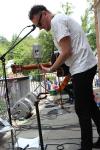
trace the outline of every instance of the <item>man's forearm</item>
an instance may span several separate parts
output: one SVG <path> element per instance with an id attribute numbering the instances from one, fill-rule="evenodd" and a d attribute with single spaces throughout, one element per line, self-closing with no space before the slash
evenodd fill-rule
<path id="1" fill-rule="evenodd" d="M 67 55 L 61 53 L 58 57 L 53 65 L 51 66 L 50 71 L 52 72 L 56 70 L 65 62 L 68 57 L 69 56 L 65 56 Z"/>

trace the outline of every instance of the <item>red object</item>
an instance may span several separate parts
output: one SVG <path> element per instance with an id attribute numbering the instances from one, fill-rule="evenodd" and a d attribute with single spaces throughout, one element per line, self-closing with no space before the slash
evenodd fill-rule
<path id="1" fill-rule="evenodd" d="M 70 81 L 70 75 L 67 75 L 64 79 L 61 84 L 58 88 L 59 89 L 55 89 L 59 92 L 60 92 L 67 86 L 69 81 Z"/>

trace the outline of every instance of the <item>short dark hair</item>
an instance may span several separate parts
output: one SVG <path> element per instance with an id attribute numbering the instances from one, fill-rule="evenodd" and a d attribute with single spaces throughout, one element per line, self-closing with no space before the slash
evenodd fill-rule
<path id="1" fill-rule="evenodd" d="M 47 8 L 45 6 L 41 5 L 34 5 L 29 12 L 29 19 L 32 20 L 33 16 L 39 14 L 40 12 L 45 10 L 46 12 L 47 10 Z"/>

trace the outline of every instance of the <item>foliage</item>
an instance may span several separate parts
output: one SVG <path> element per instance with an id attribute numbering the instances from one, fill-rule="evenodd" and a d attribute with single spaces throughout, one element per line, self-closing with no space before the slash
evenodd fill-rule
<path id="1" fill-rule="evenodd" d="M 87 35 L 88 39 L 89 42 L 93 51 L 97 50 L 96 49 L 96 34 L 94 33 L 89 33 L 91 34 Z"/>
<path id="2" fill-rule="evenodd" d="M 0 55 L 4 54 L 6 52 L 8 48 L 10 43 L 5 37 L 1 36 L 0 37 Z"/>
<path id="3" fill-rule="evenodd" d="M 5 37 L 1 36 L 0 37 L 0 56 L 1 56 L 8 50 L 10 43 Z M 2 75 L 2 71 L 3 73 L 2 66 L 2 62 L 0 60 L 0 78 Z M 7 57 L 4 59 L 9 59 Z"/>
<path id="4" fill-rule="evenodd" d="M 88 18 L 89 12 L 87 8 L 85 11 L 85 14 L 82 16 L 81 17 L 82 24 L 81 24 L 84 31 L 85 32 L 87 33 L 88 31 L 89 26 L 88 28 L 89 24 L 88 23 Z"/>
<path id="5" fill-rule="evenodd" d="M 96 40 L 95 25 L 94 14 L 93 10 L 94 12 L 93 7 L 93 0 L 89 1 L 88 0 L 89 5 L 87 9 L 86 8 L 85 13 L 81 18 L 82 24 L 81 24 L 83 29 L 85 32 L 87 36 L 89 42 L 92 49 L 93 50 L 97 49 L 96 48 Z"/>
<path id="6" fill-rule="evenodd" d="M 29 36 L 25 39 L 13 49 L 7 54 L 7 57 L 6 61 L 11 60 L 9 59 L 14 59 L 14 62 L 17 64 L 23 65 L 27 64 L 27 65 L 31 63 L 32 65 L 34 62 L 34 61 L 32 57 L 32 47 L 36 41 L 36 39 L 35 39 L 31 36 Z M 12 40 L 13 41 L 9 42 L 3 37 L 1 38 L 0 43 L 0 51 L 1 53 L 5 53 L 9 48 L 9 47 L 13 47 L 11 46 L 16 42 L 14 42 L 17 36 L 18 35 L 14 35 L 12 38 Z M 18 41 L 21 39 L 19 38 L 16 40 Z M 2 73 L 2 71 L 0 71 L 0 76 Z M 5 51 L 2 51 L 2 49 L 5 49 Z M 28 74 L 28 72 L 24 72 L 27 74 Z M 0 68 L 1 70 L 3 69 L 1 68 Z"/>
<path id="7" fill-rule="evenodd" d="M 33 80 L 37 81 L 41 81 L 42 80 L 42 76 L 40 71 L 39 70 L 35 70 L 33 73 L 33 70 L 30 74 L 32 75 L 33 79 Z"/>
<path id="8" fill-rule="evenodd" d="M 5 104 L 4 99 L 0 99 L 0 114 L 1 116 L 4 112 L 5 114 L 6 106 L 6 102 Z"/>
<path id="9" fill-rule="evenodd" d="M 63 9 L 65 14 L 69 15 L 73 13 L 73 7 L 72 3 L 67 2 L 64 4 L 62 4 L 62 9 Z"/>
<path id="10" fill-rule="evenodd" d="M 50 32 L 47 32 L 43 30 L 44 31 L 40 32 L 38 42 L 39 40 L 39 42 L 42 47 L 42 62 L 49 62 L 51 58 L 51 54 L 52 52 L 55 48 L 53 43 L 52 36 Z"/>

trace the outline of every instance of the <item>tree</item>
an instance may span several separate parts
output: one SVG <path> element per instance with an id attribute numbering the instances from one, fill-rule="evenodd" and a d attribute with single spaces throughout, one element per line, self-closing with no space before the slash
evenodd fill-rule
<path id="1" fill-rule="evenodd" d="M 41 31 L 38 38 L 39 38 L 38 41 L 42 47 L 42 55 L 43 59 L 42 57 L 42 62 L 46 62 L 50 61 L 51 57 L 51 54 L 54 49 L 54 46 L 52 38 L 51 32 L 47 32 L 43 30 L 44 31 Z"/>
<path id="2" fill-rule="evenodd" d="M 89 31 L 88 32 L 89 28 L 88 24 L 89 26 L 88 21 L 89 12 L 87 8 L 85 11 L 85 14 L 82 16 L 81 17 L 82 24 L 81 25 L 85 33 L 88 33 Z"/>
<path id="3" fill-rule="evenodd" d="M 62 4 L 62 9 L 63 9 L 65 14 L 69 15 L 73 13 L 73 7 L 72 3 L 67 2 L 64 4 Z"/>
<path id="4" fill-rule="evenodd" d="M 5 37 L 1 36 L 0 37 L 0 55 L 4 54 L 7 50 L 10 44 L 10 43 Z"/>
<path id="5" fill-rule="evenodd" d="M 94 17 L 93 6 L 93 0 L 89 1 L 88 0 L 89 5 L 87 9 L 86 8 L 85 13 L 81 18 L 82 24 L 81 24 L 83 29 L 85 32 L 87 36 L 89 42 L 92 49 L 93 50 L 97 49 L 96 48 L 96 40 L 95 25 Z"/>
<path id="6" fill-rule="evenodd" d="M 0 37 L 0 56 L 1 56 L 8 50 L 10 43 L 5 37 L 1 36 Z M 2 76 L 2 70 L 3 72 L 2 67 L 2 62 L 0 60 L 0 76 Z M 8 60 L 8 57 L 6 55 L 6 60 Z"/>
<path id="7" fill-rule="evenodd" d="M 30 36 L 25 39 L 19 44 L 15 47 L 13 51 L 14 55 L 14 59 L 17 64 L 22 64 L 23 65 L 33 63 L 32 52 L 32 47 L 35 41 L 35 39 L 31 36 Z"/>

